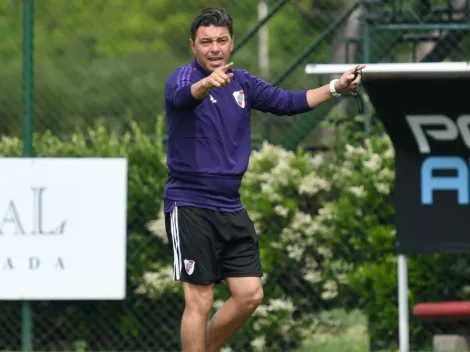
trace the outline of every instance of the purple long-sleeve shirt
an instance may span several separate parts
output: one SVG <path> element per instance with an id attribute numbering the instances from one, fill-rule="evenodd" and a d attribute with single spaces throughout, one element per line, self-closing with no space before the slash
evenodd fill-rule
<path id="1" fill-rule="evenodd" d="M 287 91 L 273 86 L 241 69 L 230 69 L 234 76 L 226 87 L 212 89 L 209 95 L 202 100 L 195 99 L 191 94 L 191 86 L 209 74 L 194 60 L 189 65 L 179 68 L 168 77 L 165 88 L 165 102 L 168 132 L 167 151 L 168 178 L 164 193 L 164 205 L 166 213 L 171 211 L 174 205 L 183 206 L 192 206 L 227 212 L 241 210 L 243 206 L 240 199 L 239 190 L 243 176 L 247 170 L 251 148 L 251 115 L 250 110 L 254 109 L 279 115 L 293 115 L 309 111 L 305 90 L 296 92 Z"/>

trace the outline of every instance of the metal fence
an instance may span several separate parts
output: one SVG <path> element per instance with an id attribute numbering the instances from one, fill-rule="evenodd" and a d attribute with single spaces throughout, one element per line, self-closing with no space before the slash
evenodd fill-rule
<path id="1" fill-rule="evenodd" d="M 131 117 L 147 128 L 151 128 L 156 115 L 163 111 L 163 101 L 157 98 L 163 91 L 163 83 L 170 72 L 192 58 L 189 46 L 189 25 L 199 11 L 208 6 L 225 6 L 235 18 L 236 47 L 233 58 L 236 67 L 242 67 L 269 80 L 274 80 L 298 54 L 306 46 L 316 38 L 329 23 L 335 19 L 344 5 L 341 1 L 333 5 L 326 3 L 318 6 L 312 10 L 307 1 L 266 1 L 266 7 L 256 1 L 135 1 L 132 5 L 119 2 L 102 2 L 90 4 L 80 1 L 67 2 L 48 0 L 35 3 L 34 18 L 35 24 L 34 41 L 35 131 L 51 130 L 56 133 L 67 134 L 72 128 L 88 126 L 96 118 L 105 117 L 109 124 L 126 128 L 126 123 Z M 2 90 L 7 93 L 2 98 L 3 118 L 0 126 L 2 134 L 20 135 L 21 129 L 22 25 L 22 1 L 12 0 L 2 2 L 3 34 L 5 40 L 0 50 L 3 67 L 1 75 L 4 86 Z M 290 81 L 285 83 L 288 87 L 295 87 L 299 80 L 308 83 L 300 67 Z M 269 31 L 258 32 L 255 27 L 259 18 L 269 16 Z M 329 61 L 326 41 L 318 52 L 316 60 Z"/>
<path id="2" fill-rule="evenodd" d="M 0 4 L 0 27 L 3 39 L 0 44 L 0 135 L 22 138 L 25 144 L 24 155 L 32 155 L 31 131 L 37 132 L 38 140 L 47 130 L 65 142 L 94 131 L 96 122 L 122 133 L 130 130 L 134 121 L 145 134 L 154 135 L 156 117 L 162 114 L 164 81 L 169 73 L 192 58 L 189 46 L 189 25 L 199 11 L 208 6 L 224 6 L 235 19 L 236 46 L 233 58 L 236 67 L 243 67 L 269 81 L 289 89 L 305 89 L 318 85 L 303 73 L 305 63 L 464 60 L 470 52 L 467 27 L 468 1 L 454 2 L 462 11 L 452 11 L 440 4 L 430 9 L 422 8 L 422 2 L 404 2 L 395 11 L 391 2 L 364 1 L 242 0 L 146 0 L 124 1 L 2 0 Z M 395 348 L 397 331 L 389 331 L 397 324 L 395 263 L 393 257 L 393 226 L 391 202 L 391 183 L 368 193 L 370 203 L 349 204 L 358 211 L 340 213 L 351 219 L 380 209 L 380 229 L 361 222 L 334 225 L 338 233 L 312 236 L 323 230 L 309 225 L 319 213 L 328 224 L 328 204 L 342 205 L 331 199 L 325 200 L 322 192 L 328 169 L 320 176 L 310 169 L 296 185 L 285 185 L 281 181 L 297 177 L 295 172 L 288 177 L 281 161 L 295 156 L 267 148 L 262 155 L 270 160 L 269 174 L 280 183 L 252 179 L 252 186 L 282 198 L 257 200 L 245 194 L 262 233 L 267 298 L 248 325 L 235 337 L 230 347 L 233 351 L 367 351 L 375 344 L 385 348 Z M 128 296 L 123 302 L 0 302 L 0 350 L 83 351 L 179 351 L 179 320 L 184 306 L 180 286 L 171 282 L 161 222 L 152 223 L 161 209 L 161 183 L 144 195 L 130 196 L 129 205 L 133 214 L 129 223 L 128 274 Z M 410 260 L 415 274 L 428 272 L 429 282 L 447 282 L 430 294 L 424 280 L 409 281 L 414 300 L 423 297 L 465 298 L 467 286 L 456 283 L 455 277 L 465 280 L 467 258 L 438 257 Z M 331 113 L 327 109 L 302 118 L 309 122 L 294 130 L 297 119 L 278 118 L 253 111 L 253 134 L 284 145 L 318 144 L 318 122 Z M 354 153 L 361 153 L 364 137 L 357 138 L 365 122 L 359 118 L 352 127 L 351 141 L 334 141 L 338 146 L 355 145 Z M 343 177 L 344 189 L 328 190 L 328 198 L 343 192 L 360 199 L 361 186 Z M 419 322 L 414 322 L 421 347 L 431 340 L 431 331 Z M 53 147 L 44 139 L 35 151 L 50 155 L 74 152 L 64 147 L 50 152 Z M 135 173 L 143 180 L 163 165 L 146 166 L 134 155 L 141 168 Z M 226 287 L 217 286 L 216 307 L 227 296 Z M 86 151 L 90 156 L 100 152 L 99 140 Z M 7 270 L 10 262 L 0 254 L 0 270 Z M 341 109 L 342 116 L 355 116 L 355 109 Z M 336 161 L 339 169 L 346 157 L 342 152 Z M 432 271 L 436 263 L 451 270 Z M 392 166 L 383 164 L 380 170 L 393 171 Z M 372 164 L 375 156 L 363 153 L 368 159 Z M 379 130 L 373 138 L 382 138 Z M 13 148 L 11 154 L 22 152 Z M 112 145 L 106 153 L 113 153 Z"/>

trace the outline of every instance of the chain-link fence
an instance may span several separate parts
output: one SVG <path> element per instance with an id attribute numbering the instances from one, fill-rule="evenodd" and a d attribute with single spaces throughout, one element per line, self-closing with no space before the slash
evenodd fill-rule
<path id="1" fill-rule="evenodd" d="M 31 302 L 34 351 L 179 351 L 179 325 L 184 304 L 180 286 L 171 281 L 171 256 L 162 226 L 161 197 L 166 175 L 162 145 L 164 127 L 155 124 L 163 113 L 163 90 L 167 74 L 193 58 L 189 46 L 189 24 L 202 8 L 219 5 L 228 9 L 235 20 L 234 64 L 287 89 L 311 88 L 319 83 L 304 74 L 305 63 L 466 60 L 470 51 L 467 27 L 468 1 L 454 1 L 450 9 L 437 1 L 426 8 L 427 1 L 373 1 L 237 0 L 183 0 L 85 1 L 42 0 L 34 2 L 34 110 L 35 152 L 43 156 L 127 156 L 131 162 L 129 197 L 127 298 L 118 302 Z M 319 153 L 311 159 L 308 154 L 294 155 L 279 147 L 265 146 L 255 153 L 241 193 L 259 231 L 265 275 L 265 300 L 252 319 L 234 338 L 224 351 L 369 351 L 373 346 L 390 350 L 397 346 L 397 325 L 396 258 L 394 250 L 393 189 L 393 149 L 376 119 L 366 128 L 373 142 L 364 142 L 364 121 L 359 119 L 349 122 L 331 117 L 337 129 L 329 127 L 330 138 L 325 141 L 334 153 Z M 0 44 L 0 135 L 20 138 L 22 130 L 22 53 L 23 9 L 21 0 L 1 0 L 0 5 L 0 25 L 3 39 Z M 410 259 L 411 305 L 421 300 L 466 299 L 467 257 L 431 256 Z M 253 111 L 253 134 L 287 146 L 319 144 L 317 123 L 329 114 L 329 108 L 296 118 L 277 118 Z M 22 303 L 4 302 L 0 304 L 0 350 L 21 350 L 22 341 Z M 419 348 L 428 347 L 439 324 L 412 320 L 412 342 Z M 0 142 L 1 155 L 21 155 L 21 139 Z M 215 309 L 229 296 L 223 283 L 216 288 Z M 121 139 L 109 133 L 114 128 L 118 136 L 130 131 L 134 143 L 118 148 Z M 0 253 L 0 270 L 11 270 L 12 260 Z M 341 109 L 341 117 L 355 115 L 355 105 Z M 309 122 L 305 128 L 291 130 L 301 118 Z M 266 26 L 256 27 L 259 20 L 267 16 Z M 445 22 L 463 25 L 455 28 L 445 27 Z"/>

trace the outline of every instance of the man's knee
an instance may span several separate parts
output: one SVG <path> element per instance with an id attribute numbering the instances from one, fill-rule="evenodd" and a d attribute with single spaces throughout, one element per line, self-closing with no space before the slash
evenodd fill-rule
<path id="1" fill-rule="evenodd" d="M 213 284 L 209 285 L 197 285 L 185 282 L 183 282 L 183 286 L 185 298 L 185 309 L 205 315 L 209 313 L 213 305 Z"/>
<path id="2" fill-rule="evenodd" d="M 262 303 L 264 296 L 264 292 L 262 286 L 260 285 L 259 287 L 252 291 L 248 292 L 247 293 L 245 300 L 245 304 L 246 304 L 252 308 L 257 308 Z"/>
<path id="3" fill-rule="evenodd" d="M 256 277 L 248 277 L 246 278 L 229 278 L 228 280 L 229 286 L 232 296 L 242 307 L 246 307 L 250 309 L 256 309 L 262 302 L 264 297 L 264 293 L 261 281 L 261 279 Z"/>

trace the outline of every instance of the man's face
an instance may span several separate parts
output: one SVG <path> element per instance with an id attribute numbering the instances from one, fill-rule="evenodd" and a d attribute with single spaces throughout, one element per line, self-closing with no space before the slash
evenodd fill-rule
<path id="1" fill-rule="evenodd" d="M 190 42 L 192 50 L 196 57 L 200 65 L 210 72 L 221 66 L 225 65 L 229 60 L 231 51 L 233 48 L 233 41 L 227 28 L 223 27 L 210 26 L 206 27 L 201 26 L 197 29 L 195 40 L 191 40 Z"/>

